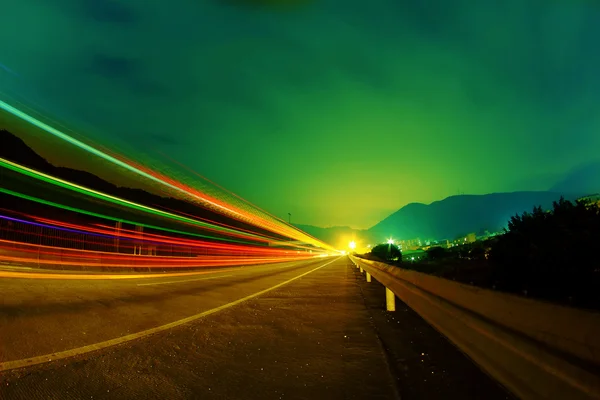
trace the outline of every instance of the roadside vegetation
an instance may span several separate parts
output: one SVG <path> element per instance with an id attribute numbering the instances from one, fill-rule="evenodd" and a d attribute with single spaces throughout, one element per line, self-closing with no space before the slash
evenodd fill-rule
<path id="1" fill-rule="evenodd" d="M 578 307 L 600 309 L 600 206 L 596 203 L 572 202 L 560 198 L 548 212 L 534 206 L 533 211 L 513 216 L 503 234 L 485 241 L 480 241 L 450 248 L 432 247 L 419 257 L 396 258 L 393 263 L 401 267 L 473 285 L 561 303 Z M 371 252 L 365 258 L 389 262 L 379 254 Z"/>

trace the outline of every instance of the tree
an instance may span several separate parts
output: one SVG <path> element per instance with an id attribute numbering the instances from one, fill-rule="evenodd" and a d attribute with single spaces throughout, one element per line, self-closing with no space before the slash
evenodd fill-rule
<path id="1" fill-rule="evenodd" d="M 427 257 L 432 260 L 438 260 L 446 257 L 447 255 L 447 250 L 442 247 L 432 247 L 426 251 Z"/>
<path id="2" fill-rule="evenodd" d="M 378 258 L 382 260 L 389 261 L 402 261 L 402 255 L 400 249 L 394 244 L 379 244 L 372 248 L 370 253 Z"/>
<path id="3" fill-rule="evenodd" d="M 581 202 L 573 203 L 560 198 L 548 212 L 539 207 L 534 207 L 532 212 L 527 212 L 512 217 L 505 232 L 492 247 L 490 257 L 494 267 L 494 279 L 501 288 L 519 292 L 526 291 L 533 295 L 555 299 L 572 298 L 576 303 L 585 304 L 599 301 L 595 291 L 600 290 L 600 277 L 598 271 L 598 243 L 600 243 L 600 207 L 596 204 L 588 204 Z"/>

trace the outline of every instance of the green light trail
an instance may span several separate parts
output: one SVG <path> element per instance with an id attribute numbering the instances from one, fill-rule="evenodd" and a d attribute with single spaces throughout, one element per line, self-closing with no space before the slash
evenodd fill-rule
<path id="1" fill-rule="evenodd" d="M 124 222 L 129 224 L 136 225 L 167 232 L 180 234 L 202 238 L 235 243 L 239 243 L 248 245 L 256 245 L 256 242 L 244 241 L 226 238 L 221 238 L 177 230 L 138 222 L 121 218 L 118 218 L 73 207 L 27 195 L 3 188 L 0 188 L 0 193 L 4 193 L 16 197 L 36 202 L 42 204 L 82 214 L 100 218 L 117 222 Z"/>
<path id="2" fill-rule="evenodd" d="M 147 213 L 149 213 L 163 217 L 195 225 L 206 228 L 236 235 L 240 235 L 239 231 L 203 222 L 146 206 L 103 193 L 68 182 L 17 164 L 7 160 L 0 158 L 0 166 L 44 182 L 48 183 L 73 191 L 92 197 Z M 248 233 L 244 233 L 243 235 L 263 240 L 268 239 L 258 235 Z"/>
<path id="3" fill-rule="evenodd" d="M 192 188 L 193 192 L 187 190 L 174 184 L 177 183 L 167 176 L 166 181 L 155 176 L 91 146 L 66 134 L 12 106 L 4 101 L 0 100 L 0 107 L 10 113 L 58 138 L 63 140 L 81 149 L 112 163 L 125 169 L 126 170 L 160 184 L 186 196 L 199 201 L 212 207 L 216 207 L 231 217 L 251 224 L 260 228 L 269 230 L 275 233 L 318 246 L 325 249 L 333 249 L 332 247 L 283 222 L 279 219 L 274 218 L 257 208 L 252 212 L 248 210 L 244 210 L 247 214 L 247 216 L 229 207 L 224 206 L 202 196 L 202 192 L 194 193 L 198 191 Z M 128 207 L 145 207 L 145 206 L 129 204 Z M 234 203 L 239 203 L 239 200 L 232 199 Z M 198 225 L 198 220 L 190 223 Z M 219 227 L 219 230 L 225 232 L 224 228 Z M 115 201 L 105 198 L 103 199 L 109 201 Z M 256 208 L 249 204 L 252 208 Z"/>
<path id="4" fill-rule="evenodd" d="M 180 192 L 190 195 L 190 193 L 174 185 L 168 183 L 152 175 L 138 169 L 128 164 L 76 139 L 69 136 L 62 132 L 35 118 L 0 100 L 0 107 L 18 117 L 47 132 L 84 150 L 119 166 L 129 171 Z M 199 196 L 194 196 L 200 200 L 233 213 L 241 217 L 241 214 Z"/>

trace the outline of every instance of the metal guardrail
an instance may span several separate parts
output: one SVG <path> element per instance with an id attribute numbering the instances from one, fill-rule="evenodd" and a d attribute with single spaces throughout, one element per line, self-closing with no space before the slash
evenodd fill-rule
<path id="1" fill-rule="evenodd" d="M 388 310 L 395 300 L 392 293 L 414 310 L 431 325 L 446 337 L 485 371 L 518 397 L 524 399 L 600 399 L 600 313 L 575 309 L 475 287 L 381 263 L 349 256 L 356 267 L 366 272 L 368 281 L 373 277 L 386 287 Z"/>

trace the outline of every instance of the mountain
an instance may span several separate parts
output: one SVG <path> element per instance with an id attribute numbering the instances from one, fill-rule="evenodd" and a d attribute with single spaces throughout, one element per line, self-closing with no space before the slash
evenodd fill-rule
<path id="1" fill-rule="evenodd" d="M 29 147 L 22 139 L 3 129 L 0 129 L 0 157 L 8 160 L 13 161 L 37 170 L 44 171 L 52 170 L 54 166 L 48 162 Z"/>
<path id="2" fill-rule="evenodd" d="M 562 196 L 568 200 L 575 200 L 583 195 L 586 191 L 573 194 L 557 191 L 523 192 L 497 193 L 482 195 L 464 195 L 452 196 L 430 204 L 414 203 L 408 204 L 367 230 L 359 230 L 348 227 L 330 227 L 326 228 L 309 225 L 295 225 L 300 229 L 321 240 L 339 246 L 346 246 L 346 241 L 353 237 L 367 243 L 376 243 L 383 242 L 385 238 L 392 237 L 398 239 L 452 239 L 474 232 L 479 234 L 486 230 L 496 232 L 505 227 L 512 216 L 528 211 L 539 205 L 548 210 L 552 206 L 552 202 L 557 200 Z"/>
<path id="3" fill-rule="evenodd" d="M 600 161 L 598 161 L 580 166 L 572 170 L 561 180 L 554 185 L 550 190 L 555 192 L 578 193 L 584 193 L 588 194 L 600 192 Z"/>
<path id="4" fill-rule="evenodd" d="M 480 232 L 484 230 L 497 231 L 505 227 L 511 216 L 526 211 L 531 211 L 534 206 L 540 205 L 545 209 L 551 208 L 552 202 L 563 196 L 568 200 L 575 200 L 582 194 L 567 194 L 558 192 L 542 191 L 540 192 L 527 192 L 495 193 L 483 195 L 463 195 L 453 196 L 427 205 L 419 203 L 408 204 L 368 230 L 371 235 L 380 236 L 390 236 L 401 239 L 419 238 L 424 239 L 453 239 L 471 232 Z"/>

